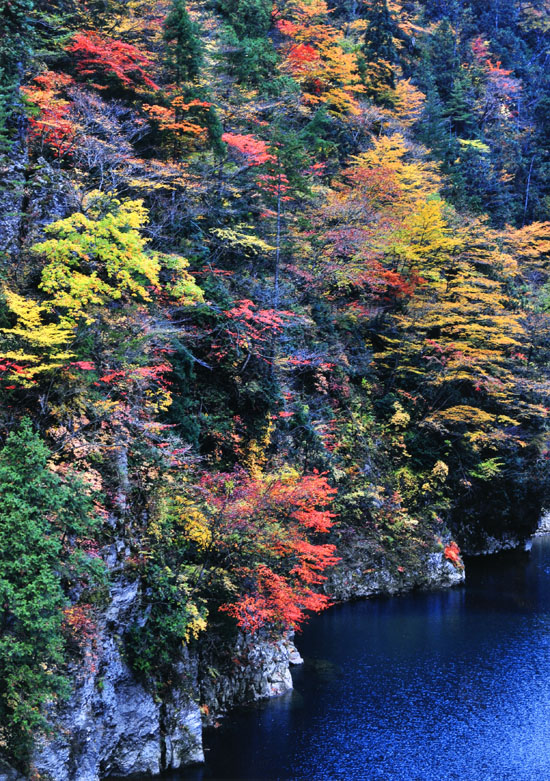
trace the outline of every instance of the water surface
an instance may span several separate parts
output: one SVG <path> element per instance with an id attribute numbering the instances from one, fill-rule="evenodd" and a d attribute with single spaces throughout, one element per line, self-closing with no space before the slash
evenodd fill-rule
<path id="1" fill-rule="evenodd" d="M 467 586 L 450 590 L 344 604 L 313 618 L 296 642 L 307 663 L 294 671 L 294 692 L 258 706 L 233 712 L 219 729 L 206 732 L 207 766 L 168 776 L 171 781 L 218 779 L 289 779 L 317 781 L 382 779 L 386 781 L 543 781 L 550 778 L 550 536 L 535 539 L 530 553 L 516 553 L 467 562 Z"/>

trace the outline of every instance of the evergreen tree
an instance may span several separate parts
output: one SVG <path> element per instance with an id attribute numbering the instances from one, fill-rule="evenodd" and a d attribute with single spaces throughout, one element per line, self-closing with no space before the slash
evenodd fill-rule
<path id="1" fill-rule="evenodd" d="M 445 159 L 450 146 L 456 146 L 455 140 L 449 132 L 450 119 L 446 119 L 444 108 L 435 83 L 435 79 L 428 62 L 425 62 L 425 67 L 423 85 L 426 94 L 426 98 L 418 128 L 418 138 L 441 159 Z"/>
<path id="2" fill-rule="evenodd" d="M 33 734 L 47 725 L 42 712 L 43 706 L 68 692 L 68 681 L 60 670 L 65 658 L 65 641 L 62 633 L 63 609 L 68 604 L 66 590 L 90 570 L 89 559 L 76 551 L 72 543 L 77 534 L 89 533 L 91 502 L 78 483 L 68 484 L 48 468 L 49 450 L 26 418 L 18 433 L 11 433 L 0 455 L 0 501 L 2 508 L 0 519 L 0 744 L 6 747 L 10 756 L 25 770 Z"/>
<path id="3" fill-rule="evenodd" d="M 266 36 L 270 28 L 271 24 L 272 4 L 264 0 L 219 0 L 220 9 L 228 23 L 232 26 L 240 40 L 247 38 L 261 38 Z"/>
<path id="4" fill-rule="evenodd" d="M 454 133 L 460 137 L 465 138 L 471 138 L 475 135 L 476 125 L 477 125 L 475 113 L 475 94 L 471 78 L 467 72 L 461 71 L 454 80 L 449 97 L 445 109 L 445 115 L 449 117 L 451 121 Z"/>
<path id="5" fill-rule="evenodd" d="M 367 89 L 367 93 L 375 102 L 388 103 L 388 90 L 395 90 L 395 79 L 394 66 L 397 56 L 394 44 L 395 27 L 386 0 L 373 0 L 367 12 L 367 27 L 362 48 L 362 60 L 359 64 L 363 82 Z"/>
<path id="6" fill-rule="evenodd" d="M 164 40 L 170 44 L 170 60 L 175 73 L 175 79 L 178 84 L 196 80 L 199 76 L 203 60 L 202 56 L 199 26 L 190 19 L 184 0 L 174 0 L 172 7 L 165 20 L 164 33 Z"/>
<path id="7" fill-rule="evenodd" d="M 431 37 L 427 50 L 427 55 L 434 75 L 441 100 L 446 103 L 450 96 L 455 78 L 460 66 L 460 60 L 458 54 L 458 44 L 457 39 L 449 20 L 445 18 L 437 27 Z"/>
<path id="8" fill-rule="evenodd" d="M 22 65 L 28 58 L 33 40 L 35 25 L 36 10 L 34 0 L 0 0 L 0 16 L 2 20 L 2 35 L 0 39 L 0 66 L 3 70 L 6 79 L 15 80 Z"/>
<path id="9" fill-rule="evenodd" d="M 449 193 L 453 202 L 462 210 L 480 214 L 490 211 L 494 223 L 502 227 L 512 218 L 512 204 L 513 194 L 499 176 L 495 165 L 495 161 L 489 146 L 478 140 L 459 139 L 458 146 L 458 157 L 442 169 L 449 175 L 450 185 Z"/>
<path id="10" fill-rule="evenodd" d="M 396 58 L 396 54 L 393 41 L 394 31 L 394 24 L 387 4 L 387 0 L 373 0 L 367 15 L 368 25 L 365 34 L 363 49 L 364 53 L 369 60 L 383 59 L 389 62 L 394 62 Z"/>
<path id="11" fill-rule="evenodd" d="M 34 43 L 36 18 L 37 14 L 33 0 L 0 0 L 1 33 L 0 38 L 0 154 L 4 153 L 10 148 L 14 127 L 17 123 L 15 118 L 21 111 L 21 101 L 17 98 L 20 81 L 26 64 L 30 56 Z"/>
<path id="12" fill-rule="evenodd" d="M 233 28 L 228 26 L 226 36 L 227 51 L 225 55 L 231 75 L 235 77 L 238 83 L 250 85 L 260 89 L 267 94 L 279 94 L 281 78 L 272 76 L 276 72 L 278 61 L 278 56 L 271 40 L 265 37 L 257 38 L 247 38 L 239 39 Z"/>
<path id="13" fill-rule="evenodd" d="M 13 108 L 13 89 L 5 77 L 3 69 L 0 68 L 0 155 L 6 153 L 9 149 L 11 145 L 10 120 Z"/>

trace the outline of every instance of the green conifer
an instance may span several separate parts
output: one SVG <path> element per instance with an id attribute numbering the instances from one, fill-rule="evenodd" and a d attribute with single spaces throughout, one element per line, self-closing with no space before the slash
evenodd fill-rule
<path id="1" fill-rule="evenodd" d="M 184 0 L 174 0 L 172 7 L 166 18 L 164 28 L 164 40 L 171 45 L 169 49 L 170 64 L 174 69 L 176 83 L 195 81 L 200 74 L 203 61 L 201 46 L 199 26 L 190 19 Z"/>
<path id="2" fill-rule="evenodd" d="M 390 13 L 386 0 L 372 0 L 366 14 L 367 24 L 359 62 L 359 68 L 368 96 L 377 103 L 386 104 L 391 102 L 388 92 L 395 90 L 395 76 L 394 65 L 397 59 L 394 41 L 395 26 Z"/>
<path id="3" fill-rule="evenodd" d="M 65 660 L 65 643 L 62 631 L 63 609 L 68 603 L 65 590 L 90 569 L 90 559 L 75 550 L 72 540 L 84 532 L 89 533 L 91 501 L 78 483 L 68 484 L 48 468 L 49 450 L 26 418 L 18 432 L 10 434 L 0 456 L 0 610 L 0 745 L 7 749 L 9 757 L 25 772 L 33 734 L 46 727 L 43 706 L 67 694 L 70 684 L 61 670 Z"/>

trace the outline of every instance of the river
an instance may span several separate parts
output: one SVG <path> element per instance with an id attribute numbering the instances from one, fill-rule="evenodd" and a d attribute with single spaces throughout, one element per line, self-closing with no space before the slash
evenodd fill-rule
<path id="1" fill-rule="evenodd" d="M 294 693 L 232 713 L 217 730 L 206 732 L 207 766 L 168 776 L 172 781 L 218 779 L 291 779 L 313 781 L 382 779 L 386 781 L 544 781 L 550 778 L 550 536 L 535 538 L 530 553 L 518 552 L 467 561 L 467 585 L 454 589 L 337 605 L 311 621 L 296 641 L 306 663 L 294 671 Z"/>

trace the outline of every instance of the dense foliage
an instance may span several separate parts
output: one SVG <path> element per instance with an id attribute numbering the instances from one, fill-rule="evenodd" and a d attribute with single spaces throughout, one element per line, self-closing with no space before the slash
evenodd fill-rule
<path id="1" fill-rule="evenodd" d="M 66 594 L 71 589 L 88 590 L 101 578 L 101 570 L 90 546 L 93 514 L 92 502 L 83 485 L 74 484 L 47 468 L 47 461 L 50 454 L 37 433 L 33 433 L 29 419 L 25 419 L 19 432 L 11 432 L 0 456 L 0 495 L 3 508 L 0 541 L 0 739 L 19 761 L 27 758 L 30 737 L 35 730 L 47 726 L 41 707 L 68 693 L 69 683 L 62 666 L 65 650 L 70 641 L 72 612 Z"/>
<path id="2" fill-rule="evenodd" d="M 21 658 L 1 650 L 0 715 L 11 753 L 16 733 L 23 743 L 42 722 L 41 707 L 66 689 L 62 673 L 74 650 L 58 633 L 67 611 L 71 627 L 86 624 L 87 587 L 75 588 L 69 562 L 120 538 L 116 574 L 139 579 L 144 617 L 125 633 L 125 651 L 137 673 L 161 685 L 183 644 L 198 643 L 205 634 L 297 629 L 309 611 L 327 606 L 322 580 L 345 547 L 360 539 L 370 566 L 412 571 L 424 553 L 442 549 L 448 561 L 461 567 L 458 545 L 440 543 L 449 528 L 460 544 L 475 545 L 484 536 L 531 530 L 547 490 L 550 203 L 548 120 L 550 8 L 544 0 L 457 0 L 411 3 L 398 0 L 304 0 L 64 2 L 13 0 L 4 4 L 5 33 L 0 46 L 0 151 L 3 170 L 0 333 L 1 435 L 0 487 L 5 506 L 0 548 L 0 615 L 21 648 Z M 90 509 L 85 490 L 72 495 L 70 472 L 89 486 L 104 527 L 83 532 Z M 22 569 L 9 558 L 17 546 L 34 560 Z M 46 588 L 37 604 L 29 572 Z"/>

